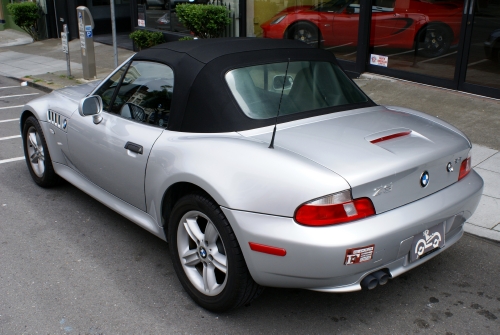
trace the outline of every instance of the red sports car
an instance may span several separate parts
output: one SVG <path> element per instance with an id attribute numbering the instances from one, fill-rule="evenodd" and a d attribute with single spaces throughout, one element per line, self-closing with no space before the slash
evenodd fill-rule
<path id="1" fill-rule="evenodd" d="M 455 0 L 447 1 L 425 0 L 375 0 L 373 6 L 370 42 L 372 46 L 379 46 L 410 49 L 417 47 L 421 55 L 428 57 L 437 57 L 447 53 L 451 45 L 458 44 L 463 8 L 463 1 Z M 314 6 L 294 6 L 283 10 L 261 26 L 263 30 L 263 37 L 279 39 L 297 39 L 310 44 L 320 44 L 326 47 L 356 45 L 358 38 L 358 27 L 360 7 L 359 0 L 333 0 Z"/>

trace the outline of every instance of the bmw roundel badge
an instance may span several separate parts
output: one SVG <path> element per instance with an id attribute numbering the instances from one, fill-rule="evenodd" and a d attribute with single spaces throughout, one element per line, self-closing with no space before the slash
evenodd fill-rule
<path id="1" fill-rule="evenodd" d="M 421 176 L 420 179 L 420 183 L 421 187 L 425 188 L 429 183 L 429 173 L 426 171 L 424 171 Z"/>
<path id="2" fill-rule="evenodd" d="M 200 249 L 199 251 L 202 258 L 206 258 L 207 257 L 207 253 L 205 249 L 204 248 L 200 248 Z"/>
<path id="3" fill-rule="evenodd" d="M 63 125 L 63 129 L 66 129 L 67 125 L 67 121 L 68 120 L 64 119 L 63 123 L 62 127 Z"/>

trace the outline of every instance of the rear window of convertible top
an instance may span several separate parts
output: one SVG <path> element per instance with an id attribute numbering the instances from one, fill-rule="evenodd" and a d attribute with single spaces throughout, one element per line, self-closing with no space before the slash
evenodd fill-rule
<path id="1" fill-rule="evenodd" d="M 322 108 L 367 102 L 367 98 L 335 63 L 316 61 L 298 61 L 289 63 L 285 62 L 259 65 L 235 69 L 227 72 L 225 79 L 234 97 L 245 114 L 252 119 L 267 119 L 276 117 L 279 109 L 279 115 L 288 115 Z"/>

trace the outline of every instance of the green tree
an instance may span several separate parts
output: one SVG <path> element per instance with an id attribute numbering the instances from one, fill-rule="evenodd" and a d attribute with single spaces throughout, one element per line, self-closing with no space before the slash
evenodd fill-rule
<path id="1" fill-rule="evenodd" d="M 21 3 L 13 3 L 6 5 L 9 12 L 13 17 L 14 23 L 30 35 L 35 41 L 39 39 L 35 28 L 38 18 L 39 20 L 38 8 L 37 4 L 33 2 L 23 2 Z"/>
<path id="2" fill-rule="evenodd" d="M 221 37 L 226 27 L 231 21 L 229 17 L 229 10 L 224 6 L 197 4 L 180 4 L 176 6 L 176 12 L 178 17 L 187 29 L 194 33 L 195 36 L 201 38 L 214 38 Z"/>

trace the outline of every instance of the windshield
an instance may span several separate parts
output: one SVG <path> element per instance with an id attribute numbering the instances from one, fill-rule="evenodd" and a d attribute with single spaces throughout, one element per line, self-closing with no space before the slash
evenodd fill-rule
<path id="1" fill-rule="evenodd" d="M 279 109 L 279 116 L 287 115 L 329 107 L 368 102 L 368 98 L 360 90 L 342 71 L 337 65 L 329 62 L 305 61 L 290 62 L 287 70 L 287 62 L 260 65 L 241 68 L 229 71 L 225 77 L 227 83 L 234 97 L 245 114 L 252 119 L 267 119 L 276 117 Z"/>
<path id="2" fill-rule="evenodd" d="M 326 11 L 335 12 L 339 12 L 349 4 L 355 2 L 353 3 L 359 4 L 359 0 L 331 0 L 333 1 L 323 2 L 321 3 L 317 6 L 313 8 L 313 10 Z"/>

